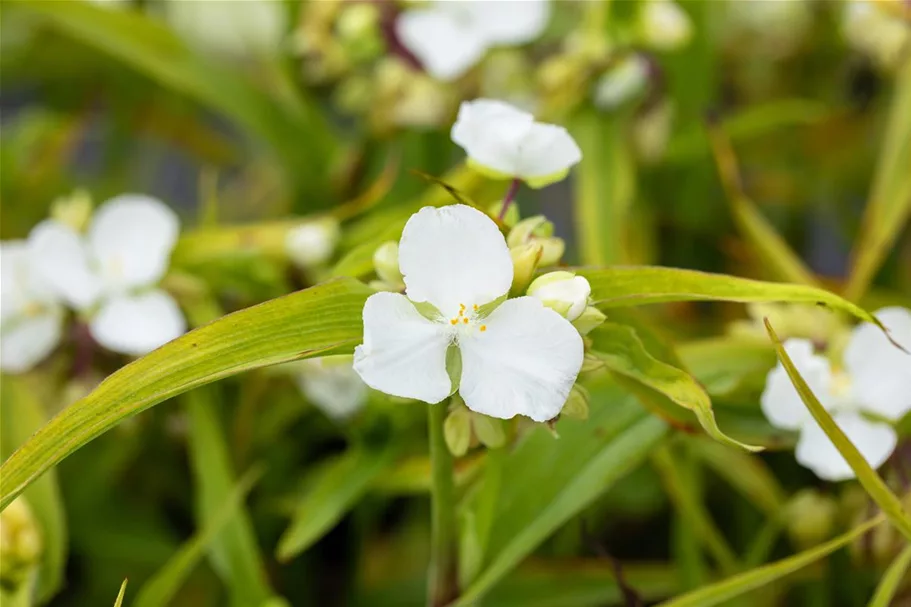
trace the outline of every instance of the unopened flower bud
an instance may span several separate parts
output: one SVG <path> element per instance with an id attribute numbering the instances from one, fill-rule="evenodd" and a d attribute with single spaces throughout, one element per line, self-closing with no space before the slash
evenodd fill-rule
<path id="1" fill-rule="evenodd" d="M 606 320 L 606 316 L 599 310 L 593 306 L 587 306 L 580 316 L 571 322 L 583 337 L 602 324 Z"/>
<path id="2" fill-rule="evenodd" d="M 645 44 L 659 50 L 673 50 L 685 46 L 692 36 L 692 25 L 688 16 L 679 5 L 672 0 L 648 0 L 641 9 L 640 31 Z"/>
<path id="3" fill-rule="evenodd" d="M 335 27 L 337 33 L 344 41 L 355 40 L 376 35 L 380 17 L 378 6 L 368 3 L 348 3 L 338 16 Z"/>
<path id="4" fill-rule="evenodd" d="M 88 192 L 82 190 L 78 190 L 67 196 L 57 198 L 52 204 L 50 214 L 52 218 L 66 225 L 77 232 L 81 232 L 85 229 L 92 214 L 93 205 L 91 197 Z"/>
<path id="5" fill-rule="evenodd" d="M 788 533 L 797 546 L 803 549 L 817 545 L 828 538 L 832 531 L 837 513 L 837 506 L 833 499 L 820 493 L 813 489 L 805 489 L 798 492 L 786 506 L 787 525 Z"/>
<path id="6" fill-rule="evenodd" d="M 340 227 L 336 220 L 329 218 L 305 223 L 290 230 L 286 235 L 285 248 L 288 257 L 299 267 L 308 268 L 324 264 L 331 258 L 340 236 Z"/>
<path id="7" fill-rule="evenodd" d="M 466 453 L 469 447 L 471 438 L 471 413 L 465 406 L 459 406 L 451 411 L 444 422 L 444 438 L 448 448 L 454 457 L 461 457 Z M 435 406 L 445 406 L 442 404 L 432 405 Z"/>
<path id="8" fill-rule="evenodd" d="M 6 588 L 15 588 L 27 580 L 31 570 L 38 566 L 42 549 L 41 535 L 36 522 L 24 498 L 18 497 L 0 514 L 0 585 Z"/>
<path id="9" fill-rule="evenodd" d="M 542 256 L 539 265 L 543 267 L 554 265 L 560 261 L 565 251 L 565 243 L 562 238 L 554 237 L 538 239 L 537 242 L 541 244 L 543 248 Z"/>
<path id="10" fill-rule="evenodd" d="M 546 274 L 535 279 L 528 288 L 527 294 L 541 300 L 544 305 L 557 311 L 570 321 L 576 320 L 586 308 L 591 291 L 590 285 L 586 279 L 566 271 L 559 271 Z"/>
<path id="11" fill-rule="evenodd" d="M 473 431 L 479 442 L 489 448 L 498 448 L 504 445 L 506 438 L 502 421 L 479 413 L 471 413 L 471 423 Z"/>
<path id="12" fill-rule="evenodd" d="M 538 243 L 530 243 L 510 248 L 510 254 L 513 262 L 514 270 L 511 292 L 515 294 L 519 294 L 523 293 L 531 282 L 534 274 L 539 264 L 543 251 L 542 245 Z"/>
<path id="13" fill-rule="evenodd" d="M 602 369 L 606 367 L 605 362 L 596 356 L 586 352 L 583 359 L 583 363 L 579 373 L 588 373 Z M 579 319 L 578 318 L 574 326 L 578 323 Z"/>
<path id="14" fill-rule="evenodd" d="M 590 393 L 583 387 L 576 383 L 571 390 L 566 402 L 561 411 L 561 416 L 567 417 L 580 420 L 587 420 L 589 416 Z"/>
<path id="15" fill-rule="evenodd" d="M 642 94 L 647 85 L 649 69 L 648 62 L 641 55 L 635 54 L 621 60 L 614 66 L 602 75 L 595 86 L 594 95 L 594 102 L 597 107 L 606 110 L 611 110 Z"/>
<path id="16" fill-rule="evenodd" d="M 389 285 L 403 285 L 403 278 L 399 268 L 398 253 L 398 243 L 394 241 L 388 241 L 377 248 L 373 256 L 373 260 L 375 271 L 380 280 Z"/>
<path id="17" fill-rule="evenodd" d="M 539 215 L 519 221 L 511 231 L 507 237 L 507 244 L 512 247 L 527 243 L 535 239 L 552 237 L 554 232 L 554 225 L 542 215 Z"/>

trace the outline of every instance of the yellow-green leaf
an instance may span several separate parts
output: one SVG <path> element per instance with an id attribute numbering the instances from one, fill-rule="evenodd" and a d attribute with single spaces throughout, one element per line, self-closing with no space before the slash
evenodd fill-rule
<path id="1" fill-rule="evenodd" d="M 894 597 L 900 586 L 911 563 L 911 545 L 907 545 L 902 551 L 893 561 L 881 579 L 876 591 L 869 604 L 869 607 L 890 607 Z"/>
<path id="2" fill-rule="evenodd" d="M 114 607 L 122 607 L 122 605 L 125 595 L 128 580 L 124 579 L 117 596 L 115 602 Z"/>
<path id="3" fill-rule="evenodd" d="M 112 374 L 89 395 L 65 409 L 39 430 L 0 467 L 0 508 L 4 508 L 35 479 L 80 447 L 108 430 L 124 419 L 189 389 L 254 368 L 325 354 L 349 353 L 362 337 L 361 314 L 364 302 L 373 290 L 352 279 L 338 279 L 231 314 L 188 333 Z"/>

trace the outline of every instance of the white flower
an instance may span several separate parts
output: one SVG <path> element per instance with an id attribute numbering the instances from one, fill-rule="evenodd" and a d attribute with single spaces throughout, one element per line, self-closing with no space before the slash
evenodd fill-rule
<path id="1" fill-rule="evenodd" d="M 26 241 L 9 241 L 0 243 L 0 368 L 5 372 L 17 373 L 26 371 L 46 357 L 60 342 L 63 324 L 64 310 L 56 294 L 38 275 L 30 261 Z"/>
<path id="2" fill-rule="evenodd" d="M 329 219 L 309 222 L 296 227 L 288 231 L 285 242 L 285 250 L 291 260 L 300 267 L 308 268 L 324 264 L 331 258 L 339 239 L 340 233 L 339 224 L 334 220 Z"/>
<path id="3" fill-rule="evenodd" d="M 595 86 L 594 95 L 594 102 L 597 107 L 607 110 L 616 108 L 644 91 L 648 81 L 649 65 L 647 60 L 640 55 L 636 54 L 623 59 L 600 78 Z"/>
<path id="4" fill-rule="evenodd" d="M 430 75 L 441 80 L 455 80 L 480 61 L 489 48 L 501 45 L 519 45 L 532 41 L 542 33 L 550 17 L 550 0 L 434 0 L 429 6 L 404 12 L 396 20 L 396 34 L 406 48 L 414 54 Z"/>
<path id="5" fill-rule="evenodd" d="M 164 3 L 165 15 L 170 25 L 189 43 L 219 54 L 232 55 L 277 55 L 280 51 L 284 40 L 287 14 L 283 1 L 277 0 L 248 0 L 238 1 L 216 0 L 168 0 Z"/>
<path id="6" fill-rule="evenodd" d="M 29 236 L 28 246 L 31 263 L 60 297 L 76 309 L 91 317 L 89 328 L 93 339 L 108 349 L 130 355 L 142 355 L 183 334 L 186 329 L 185 320 L 172 296 L 155 286 L 166 272 L 170 255 L 177 239 L 179 227 L 176 215 L 164 204 L 150 197 L 139 195 L 122 195 L 108 201 L 96 210 L 85 236 L 52 218 L 37 225 Z"/>
<path id="7" fill-rule="evenodd" d="M 888 424 L 871 420 L 861 414 L 865 413 L 896 422 L 911 409 L 911 356 L 893 345 L 879 329 L 870 323 L 855 326 L 843 355 L 843 369 L 833 370 L 828 359 L 814 353 L 812 342 L 802 339 L 790 339 L 785 342 L 785 349 L 812 391 L 874 469 L 883 464 L 895 447 L 897 439 L 894 429 Z M 775 427 L 800 431 L 796 454 L 799 463 L 812 470 L 822 479 L 836 481 L 852 478 L 854 473 L 811 416 L 780 364 L 769 374 L 761 400 L 762 411 Z M 896 307 L 881 310 L 875 314 L 897 342 L 911 351 L 911 311 Z"/>
<path id="8" fill-rule="evenodd" d="M 541 300 L 544 305 L 555 310 L 570 321 L 577 319 L 586 308 L 591 291 L 590 284 L 585 278 L 566 271 L 557 271 L 540 276 L 531 283 L 528 289 L 527 294 Z"/>
<path id="9" fill-rule="evenodd" d="M 692 35 L 692 25 L 686 13 L 672 0 L 647 0 L 641 10 L 641 31 L 646 45 L 659 50 L 674 50 L 687 44 Z"/>
<path id="10" fill-rule="evenodd" d="M 437 404 L 455 391 L 455 385 L 470 410 L 506 420 L 520 413 L 540 422 L 554 418 L 564 405 L 583 362 L 583 343 L 576 329 L 565 319 L 532 296 L 507 300 L 490 310 L 509 291 L 513 277 L 512 261 L 504 239 L 494 222 L 480 212 L 463 204 L 438 208 L 426 207 L 411 217 L 403 230 L 399 248 L 399 260 L 407 294 L 375 293 L 366 302 L 363 313 L 365 342 L 356 348 L 354 368 L 369 386 L 391 395 Z M 450 379 L 446 358 L 452 347 L 461 356 L 461 376 Z"/>
<path id="11" fill-rule="evenodd" d="M 524 180 L 532 187 L 542 187 L 563 179 L 567 175 L 570 168 L 581 160 L 581 151 L 573 138 L 565 128 L 555 125 L 536 122 L 531 114 L 518 109 L 502 101 L 479 99 L 461 104 L 457 120 L 451 130 L 451 139 L 466 151 L 469 165 L 492 178 L 516 178 Z"/>
<path id="12" fill-rule="evenodd" d="M 901 58 L 903 50 L 911 38 L 907 24 L 877 6 L 872 2 L 855 0 L 844 4 L 842 19 L 842 31 L 849 44 L 861 52 L 871 57 L 883 67 L 895 67 Z"/>
<path id="13" fill-rule="evenodd" d="M 350 417 L 363 407 L 366 402 L 368 394 L 367 387 L 352 367 L 350 356 L 330 356 L 302 361 L 297 378 L 298 385 L 305 397 L 333 420 L 343 420 Z"/>

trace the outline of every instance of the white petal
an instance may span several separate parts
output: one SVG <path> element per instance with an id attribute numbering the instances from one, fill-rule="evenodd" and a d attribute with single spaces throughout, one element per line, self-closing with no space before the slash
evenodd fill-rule
<path id="1" fill-rule="evenodd" d="M 303 224 L 289 230 L 285 239 L 285 250 L 289 258 L 301 268 L 311 268 L 324 264 L 331 258 L 339 239 L 340 231 L 338 223 L 332 219 L 324 221 L 314 221 Z"/>
<path id="2" fill-rule="evenodd" d="M 17 373 L 26 371 L 42 360 L 51 353 L 60 341 L 63 322 L 63 311 L 59 308 L 53 308 L 39 315 L 19 318 L 15 322 L 3 327 L 0 337 L 0 367 L 4 372 Z"/>
<path id="3" fill-rule="evenodd" d="M 31 299 L 28 284 L 30 270 L 25 242 L 20 240 L 0 242 L 0 323 L 24 313 Z"/>
<path id="4" fill-rule="evenodd" d="M 844 355 L 844 362 L 852 381 L 852 396 L 865 409 L 893 420 L 898 420 L 911 409 L 911 353 L 911 311 L 897 306 L 876 311 L 875 316 L 885 325 L 893 339 L 909 352 L 904 352 L 891 343 L 879 328 L 869 323 L 859 324 L 853 331 Z"/>
<path id="5" fill-rule="evenodd" d="M 550 0 L 471 0 L 462 3 L 470 10 L 474 27 L 482 32 L 483 37 L 492 45 L 519 45 L 533 41 L 541 35 L 546 27 L 550 16 Z"/>
<path id="6" fill-rule="evenodd" d="M 76 309 L 83 310 L 93 305 L 101 295 L 103 284 L 91 266 L 87 248 L 81 236 L 67 226 L 54 220 L 47 220 L 38 224 L 30 233 L 28 241 L 30 263 L 52 289 Z"/>
<path id="7" fill-rule="evenodd" d="M 766 385 L 761 397 L 761 407 L 764 414 L 771 424 L 779 429 L 798 430 L 810 421 L 812 417 L 801 399 L 780 362 L 767 376 Z M 824 406 L 831 407 L 830 388 L 832 376 L 828 360 L 821 356 L 815 354 L 813 344 L 808 339 L 787 339 L 784 346 L 792 361 L 810 388 Z"/>
<path id="8" fill-rule="evenodd" d="M 131 296 L 118 296 L 106 301 L 90 323 L 90 331 L 93 337 L 99 344 L 112 351 L 134 356 L 141 356 L 182 335 L 186 330 L 186 322 L 182 313 L 177 304 L 171 296 L 162 290 L 154 290 Z"/>
<path id="9" fill-rule="evenodd" d="M 404 46 L 415 56 L 430 75 L 440 80 L 449 81 L 459 78 L 482 58 L 487 49 L 487 44 L 478 30 L 472 28 L 451 11 L 443 7 L 409 10 L 398 16 L 395 24 L 397 36 Z"/>
<path id="10" fill-rule="evenodd" d="M 821 428 L 814 421 L 803 428 L 797 445 L 795 454 L 798 462 L 815 473 L 819 478 L 830 481 L 840 481 L 856 477 L 853 471 Z M 896 446 L 897 436 L 892 427 L 886 424 L 868 421 L 856 413 L 837 414 L 833 419 L 873 468 L 878 468 L 887 460 Z"/>
<path id="11" fill-rule="evenodd" d="M 431 321 L 422 316 L 407 298 L 399 294 L 385 292 L 372 295 L 366 302 L 363 310 L 364 332 L 364 343 L 356 348 L 354 356 L 354 369 L 368 386 L 390 395 L 420 400 L 431 404 L 440 402 L 451 393 L 452 383 L 446 368 L 446 355 L 450 342 L 450 335 L 446 326 Z"/>
<path id="12" fill-rule="evenodd" d="M 474 411 L 498 418 L 508 419 L 520 414 L 540 422 L 551 419 L 560 413 L 581 368 L 583 357 L 583 342 L 578 332 L 568 321 L 533 297 L 522 297 L 505 301 L 484 320 L 485 331 L 476 330 L 461 336 L 459 342 L 462 360 L 462 372 L 459 391 L 467 406 Z"/>
<path id="13" fill-rule="evenodd" d="M 306 398 L 331 418 L 338 420 L 346 419 L 355 413 L 365 404 L 368 394 L 367 387 L 352 366 L 350 357 L 338 357 L 348 359 L 343 362 L 332 360 L 337 357 L 327 357 L 305 361 L 298 379 L 299 386 Z"/>
<path id="14" fill-rule="evenodd" d="M 573 138 L 564 127 L 549 124 L 535 123 L 527 134 L 520 146 L 519 167 L 519 176 L 529 181 L 531 186 L 536 187 L 534 180 L 545 178 L 545 186 L 565 176 L 570 167 L 578 163 L 582 157 L 581 151 Z"/>
<path id="15" fill-rule="evenodd" d="M 494 222 L 481 212 L 466 205 L 451 205 L 442 208 L 425 207 L 411 217 L 404 228 L 399 249 L 399 263 L 406 287 L 406 294 L 411 301 L 432 303 L 447 319 L 457 316 L 461 304 L 471 310 L 473 305 L 481 306 L 507 293 L 512 283 L 513 265 L 505 240 Z"/>
<path id="16" fill-rule="evenodd" d="M 504 102 L 486 99 L 478 99 L 461 104 L 457 119 L 451 130 L 451 137 L 454 142 L 463 148 L 473 163 L 500 173 L 507 177 L 519 176 L 521 168 L 520 163 L 520 146 L 524 142 L 534 123 L 534 119 L 532 115 Z"/>
<path id="17" fill-rule="evenodd" d="M 102 277 L 109 288 L 116 291 L 152 285 L 158 282 L 167 270 L 170 254 L 176 242 L 179 231 L 179 222 L 176 215 L 168 206 L 154 198 L 142 195 L 127 194 L 113 198 L 98 208 L 93 217 L 88 233 L 89 245 Z"/>

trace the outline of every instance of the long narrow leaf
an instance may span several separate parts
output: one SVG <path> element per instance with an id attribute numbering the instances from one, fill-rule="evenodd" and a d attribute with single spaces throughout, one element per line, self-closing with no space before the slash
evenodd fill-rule
<path id="1" fill-rule="evenodd" d="M 894 597 L 900 586 L 911 563 L 911 545 L 907 545 L 902 551 L 893 561 L 882 578 L 869 604 L 869 607 L 890 607 Z"/>
<path id="2" fill-rule="evenodd" d="M 114 607 L 122 607 L 123 602 L 127 586 L 128 580 L 124 579 L 117 596 L 115 602 Z"/>

